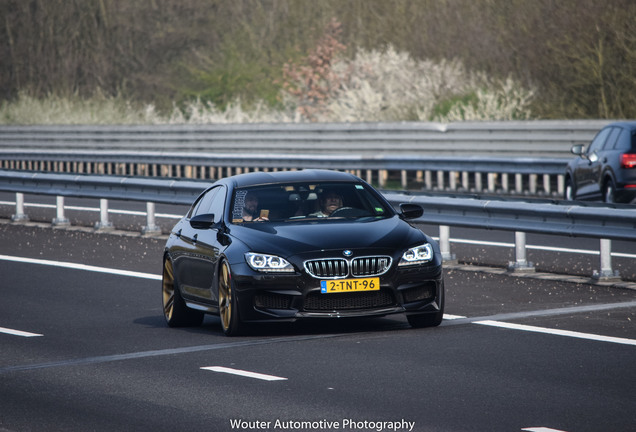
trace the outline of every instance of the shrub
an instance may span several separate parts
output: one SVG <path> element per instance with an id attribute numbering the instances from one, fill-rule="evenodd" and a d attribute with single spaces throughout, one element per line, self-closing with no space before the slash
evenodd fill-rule
<path id="1" fill-rule="evenodd" d="M 42 99 L 35 98 L 22 91 L 16 100 L 3 102 L 0 108 L 0 124 L 34 125 L 41 124 L 150 124 L 162 122 L 153 105 L 139 106 L 134 106 L 131 102 L 119 97 L 107 97 L 98 91 L 90 98 L 81 98 L 76 95 L 67 97 L 50 95 Z"/>

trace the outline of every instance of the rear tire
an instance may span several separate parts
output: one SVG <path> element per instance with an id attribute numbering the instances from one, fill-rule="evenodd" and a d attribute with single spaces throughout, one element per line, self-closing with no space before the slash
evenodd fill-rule
<path id="1" fill-rule="evenodd" d="M 575 195 L 576 193 L 574 185 L 571 179 L 568 177 L 566 180 L 564 194 L 564 199 L 568 201 L 571 201 L 575 199 Z"/>
<path id="2" fill-rule="evenodd" d="M 164 260 L 162 280 L 162 296 L 164 317 L 169 327 L 179 327 L 200 326 L 204 318 L 204 313 L 187 307 L 179 291 L 174 272 L 172 260 L 167 257 Z"/>
<path id="3" fill-rule="evenodd" d="M 616 195 L 616 189 L 613 180 L 609 179 L 605 185 L 603 191 L 603 201 L 607 203 L 615 203 Z"/>

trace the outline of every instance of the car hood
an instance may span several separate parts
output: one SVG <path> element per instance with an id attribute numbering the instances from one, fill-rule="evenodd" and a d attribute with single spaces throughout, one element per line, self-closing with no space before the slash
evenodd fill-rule
<path id="1" fill-rule="evenodd" d="M 338 249 L 376 248 L 381 249 L 403 249 L 420 242 L 430 241 L 422 232 L 396 216 L 392 218 L 368 221 L 318 221 L 314 223 L 256 223 L 232 226 L 230 232 L 231 236 L 238 239 L 246 245 L 248 249 L 255 252 L 268 253 L 284 256 L 300 255 L 308 252 Z"/>

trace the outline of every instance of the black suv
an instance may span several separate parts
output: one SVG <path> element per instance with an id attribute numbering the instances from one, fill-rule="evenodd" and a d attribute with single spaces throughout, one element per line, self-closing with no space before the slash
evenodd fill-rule
<path id="1" fill-rule="evenodd" d="M 574 145 L 571 150 L 573 154 L 580 156 L 568 163 L 565 178 L 565 200 L 579 199 L 590 200 L 597 200 L 601 199 L 606 202 L 616 202 L 629 203 L 636 199 L 636 121 L 623 121 L 609 124 L 600 131 L 586 150 L 583 144 Z"/>

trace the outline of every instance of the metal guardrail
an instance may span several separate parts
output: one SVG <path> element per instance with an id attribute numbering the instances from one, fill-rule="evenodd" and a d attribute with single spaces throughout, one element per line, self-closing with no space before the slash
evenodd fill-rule
<path id="1" fill-rule="evenodd" d="M 285 123 L 261 124 L 173 125 L 105 126 L 0 126 L 0 149 L 108 150 L 168 151 L 230 153 L 263 152 L 279 154 L 348 154 L 371 155 L 386 154 L 393 155 L 414 154 L 470 156 L 529 157 L 568 157 L 571 146 L 576 143 L 588 142 L 609 120 L 562 121 L 547 121 L 463 122 L 446 124 L 422 122 L 372 123 Z"/>
<path id="2" fill-rule="evenodd" d="M 142 201 L 158 203 L 190 205 L 196 198 L 211 182 L 141 178 L 120 177 L 116 176 L 80 175 L 41 173 L 29 173 L 0 170 L 0 190 L 13 192 L 70 197 Z"/>
<path id="3" fill-rule="evenodd" d="M 627 209 L 603 207 L 584 207 L 571 203 L 532 203 L 515 201 L 440 197 L 385 193 L 386 198 L 394 205 L 404 202 L 421 204 L 425 210 L 424 215 L 415 222 L 440 225 L 440 247 L 445 260 L 451 260 L 448 226 L 457 226 L 514 231 L 516 239 L 516 262 L 511 264 L 510 269 L 514 271 L 534 271 L 533 266 L 526 261 L 525 242 L 525 232 L 601 238 L 601 270 L 594 276 L 600 279 L 609 279 L 619 277 L 611 268 L 611 239 L 636 240 L 636 209 Z M 147 224 L 141 232 L 145 234 L 156 234 L 161 231 L 155 226 L 154 202 L 190 204 L 209 183 L 204 182 L 151 179 L 143 179 L 109 176 L 50 174 L 45 173 L 31 174 L 0 170 L 0 190 L 16 192 L 16 213 L 13 220 L 25 220 L 23 193 L 57 195 L 57 218 L 53 220 L 54 225 L 68 223 L 64 216 L 64 196 L 100 198 L 100 222 L 95 226 L 98 230 L 112 227 L 108 220 L 107 199 L 143 201 L 147 203 Z"/>
<path id="4" fill-rule="evenodd" d="M 407 202 L 423 205 L 424 213 L 420 221 L 434 224 L 474 228 L 569 236 L 632 241 L 636 241 L 636 209 L 616 208 L 600 206 L 591 207 L 578 205 L 572 202 L 543 202 L 496 200 L 475 198 L 436 197 L 385 193 L 385 197 L 391 202 Z"/>
<path id="5" fill-rule="evenodd" d="M 299 169 L 322 168 L 342 170 L 376 170 L 415 171 L 419 170 L 468 172 L 472 173 L 487 172 L 513 174 L 543 174 L 554 175 L 563 174 L 565 166 L 570 158 L 553 159 L 525 157 L 508 158 L 489 156 L 472 156 L 468 157 L 405 155 L 400 156 L 386 155 L 369 156 L 348 154 L 313 155 L 303 154 L 286 155 L 258 154 L 183 153 L 177 152 L 96 151 L 9 150 L 0 149 L 0 160 L 7 160 L 25 162 L 19 166 L 41 167 L 37 161 L 65 164 L 77 163 L 98 165 L 103 164 L 146 166 L 145 171 L 149 171 L 147 167 L 157 166 L 206 167 L 228 168 L 241 167 L 246 170 L 251 169 Z M 143 169 L 131 169 L 127 167 L 126 171 L 144 173 Z"/>
<path id="6" fill-rule="evenodd" d="M 563 176 L 568 159 L 553 159 L 524 157 L 510 158 L 479 156 L 463 157 L 441 156 L 403 155 L 398 156 L 384 155 L 369 156 L 348 154 L 332 155 L 317 155 L 227 154 L 159 152 L 44 150 L 0 150 L 0 168 L 32 171 L 111 174 L 118 175 L 212 179 L 255 170 L 285 170 L 318 168 L 351 171 L 366 179 L 371 184 L 375 178 L 380 187 L 384 188 L 389 178 L 389 172 L 400 173 L 401 189 L 454 190 L 494 191 L 498 189 L 504 193 L 550 194 L 563 194 Z M 543 177 L 543 184 L 539 185 L 539 177 Z M 487 182 L 483 181 L 482 175 L 486 175 Z"/>
<path id="7" fill-rule="evenodd" d="M 384 189 L 390 181 L 398 182 L 402 189 L 466 191 L 538 196 L 562 196 L 564 191 L 564 172 L 572 144 L 589 141 L 608 120 L 580 121 L 467 122 L 446 124 L 417 122 L 389 123 L 318 124 L 314 123 L 197 125 L 115 126 L 0 126 L 0 169 L 118 175 L 213 179 L 254 170 L 281 170 L 311 168 L 347 170 Z"/>

